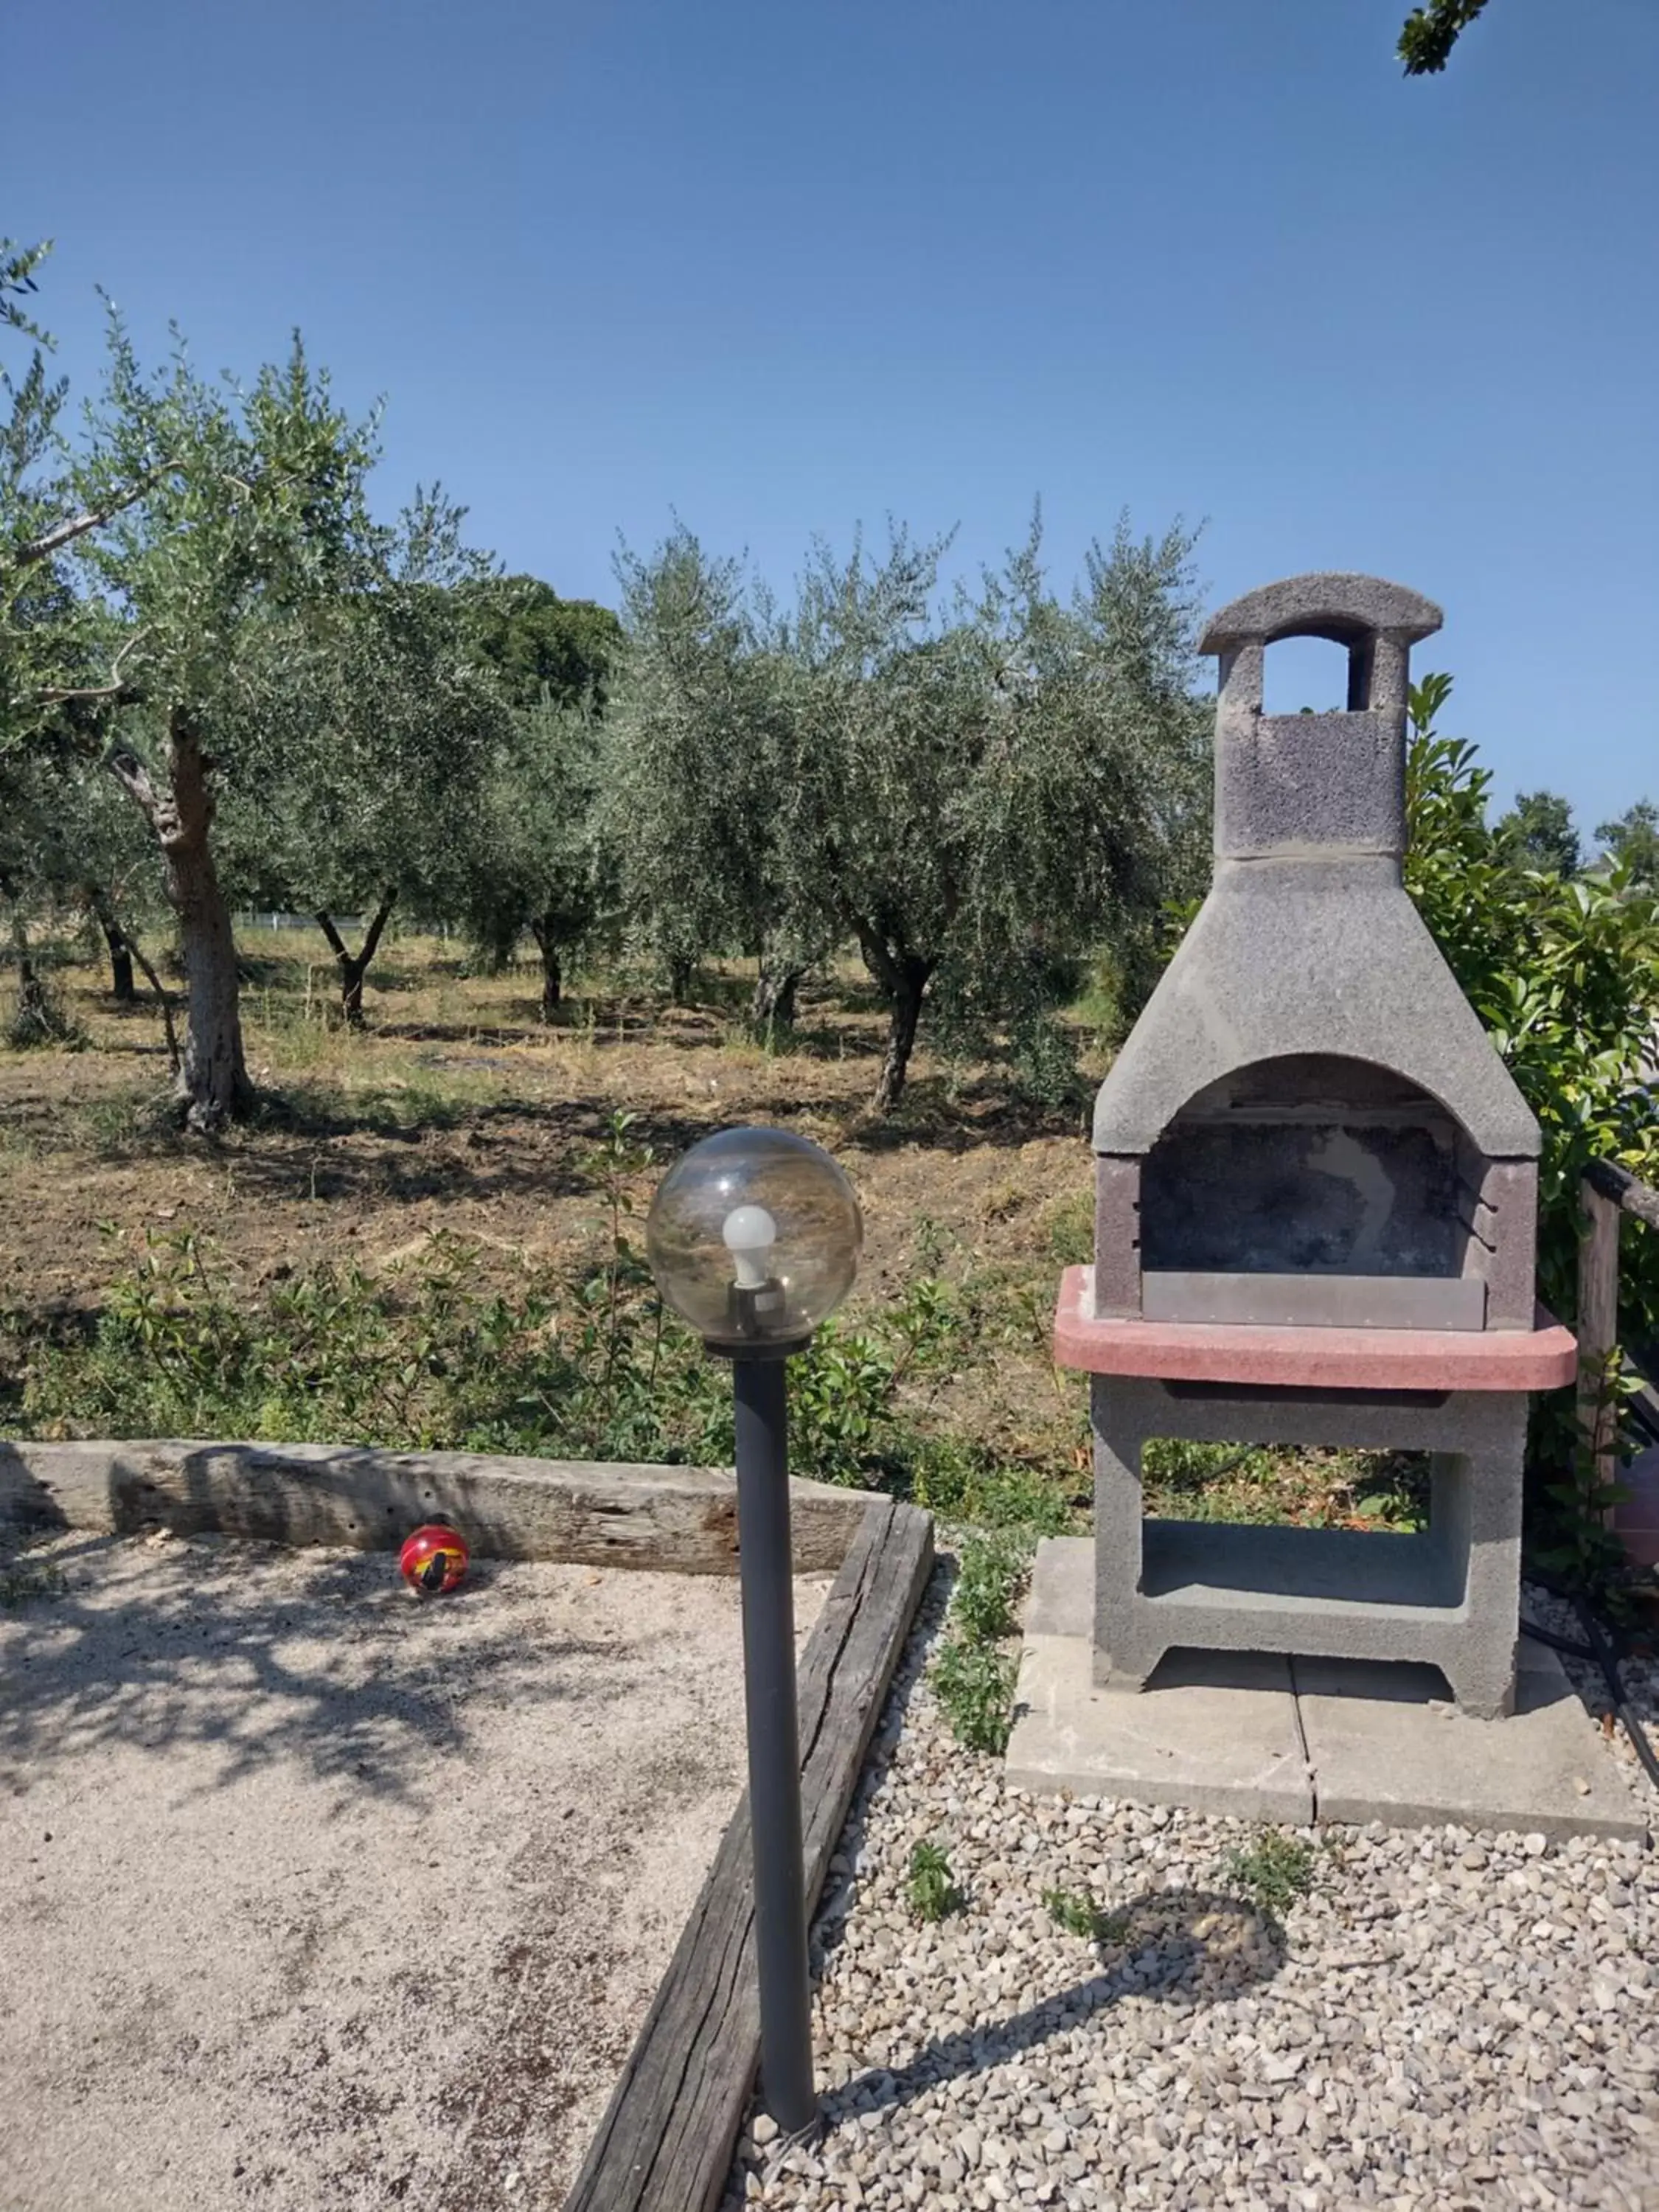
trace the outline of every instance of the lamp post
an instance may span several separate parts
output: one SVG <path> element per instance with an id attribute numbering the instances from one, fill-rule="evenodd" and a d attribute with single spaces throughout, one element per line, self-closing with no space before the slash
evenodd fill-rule
<path id="1" fill-rule="evenodd" d="M 732 1369 L 750 1796 L 762 2045 L 761 2090 L 768 2110 L 785 2136 L 803 2134 L 815 2120 L 799 1774 L 784 1365 L 842 1300 L 854 1279 L 862 1237 L 861 1215 L 849 1181 L 829 1155 L 810 1140 L 781 1130 L 738 1127 L 705 1139 L 684 1155 L 659 1185 L 646 1225 L 648 1255 L 661 1296 Z"/>

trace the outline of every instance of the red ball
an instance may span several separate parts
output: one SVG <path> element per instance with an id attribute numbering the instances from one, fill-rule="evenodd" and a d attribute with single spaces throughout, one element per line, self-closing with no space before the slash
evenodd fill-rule
<path id="1" fill-rule="evenodd" d="M 416 1528 L 405 1539 L 399 1553 L 399 1566 L 406 1581 L 417 1595 L 435 1595 L 451 1591 L 460 1583 L 466 1571 L 470 1555 L 465 1540 L 451 1524 L 433 1521 Z"/>

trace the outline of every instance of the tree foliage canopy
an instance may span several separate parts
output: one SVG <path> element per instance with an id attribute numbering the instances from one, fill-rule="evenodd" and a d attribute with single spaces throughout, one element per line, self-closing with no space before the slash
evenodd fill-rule
<path id="1" fill-rule="evenodd" d="M 781 612 L 732 561 L 712 560 L 686 531 L 623 569 L 628 655 L 609 729 L 610 784 L 629 908 L 667 965 L 735 943 L 785 977 L 850 937 L 891 1012 L 891 1032 L 876 1103 L 884 1109 L 899 1097 L 925 998 L 938 998 L 959 1025 L 1029 1034 L 1085 945 L 1144 938 L 1163 899 L 1181 888 L 1204 793 L 1205 715 L 1194 704 L 1189 538 L 1135 542 L 1126 530 L 1090 556 L 1085 581 L 1067 603 L 1047 582 L 1036 527 L 1029 541 L 975 589 L 940 590 L 941 542 L 922 543 L 896 529 L 884 556 L 814 548 L 791 610 Z"/>
<path id="2" fill-rule="evenodd" d="M 1406 882 L 1436 939 L 1541 1124 L 1539 1292 L 1550 1309 L 1569 1322 L 1575 1317 L 1580 1177 L 1592 1158 L 1615 1158 L 1647 1180 L 1659 1179 L 1659 1147 L 1644 1073 L 1659 1023 L 1659 902 L 1622 863 L 1604 878 L 1570 878 L 1521 866 L 1486 820 L 1491 778 L 1468 743 L 1439 737 L 1434 726 L 1451 691 L 1450 678 L 1432 675 L 1413 688 L 1407 786 L 1410 834 Z M 1612 1540 L 1601 1526 L 1602 1499 L 1584 1488 L 1595 1478 L 1579 1470 L 1571 1412 L 1553 1397 L 1538 1401 L 1534 1458 L 1551 1476 L 1545 1504 L 1562 1571 L 1589 1572 Z M 1631 1337 L 1659 1339 L 1659 1237 L 1632 1237 L 1620 1274 L 1621 1327 Z"/>
<path id="3" fill-rule="evenodd" d="M 1401 27 L 1397 52 L 1407 76 L 1413 76 L 1443 71 L 1461 35 L 1484 10 L 1489 0 L 1428 0 L 1426 4 L 1414 8 Z"/>
<path id="4" fill-rule="evenodd" d="M 17 329 L 40 344 L 50 343 L 45 335 L 22 302 L 37 294 L 39 289 L 33 273 L 51 252 L 49 240 L 26 246 L 10 238 L 0 237 L 0 324 Z"/>
<path id="5" fill-rule="evenodd" d="M 1519 866 L 1570 877 L 1577 873 L 1583 862 L 1580 844 L 1569 802 L 1560 795 L 1547 791 L 1519 793 L 1513 808 L 1496 823 L 1494 834 L 1499 848 Z"/>
<path id="6" fill-rule="evenodd" d="M 1647 891 L 1659 893 L 1659 805 L 1644 799 L 1632 805 L 1623 815 L 1600 825 L 1595 833 L 1610 863 Z"/>
<path id="7" fill-rule="evenodd" d="M 511 704 L 526 712 L 538 707 L 544 696 L 558 705 L 574 705 L 590 696 L 602 710 L 611 672 L 623 642 L 622 627 L 614 611 L 592 601 L 563 599 L 550 586 L 532 576 L 520 575 L 491 580 L 487 586 L 468 587 L 474 611 L 478 651 L 495 671 Z"/>

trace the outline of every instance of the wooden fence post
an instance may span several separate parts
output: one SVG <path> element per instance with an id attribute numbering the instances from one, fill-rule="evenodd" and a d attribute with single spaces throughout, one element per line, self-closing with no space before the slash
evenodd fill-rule
<path id="1" fill-rule="evenodd" d="M 1577 1394 L 1578 1425 L 1586 1449 L 1590 1452 L 1597 1488 L 1605 1489 L 1613 1480 L 1618 1403 L 1608 1371 L 1608 1360 L 1616 1342 L 1620 1206 L 1585 1179 L 1580 1186 L 1581 1205 L 1585 1219 L 1579 1246 L 1577 1279 L 1577 1338 L 1580 1355 Z M 1610 1524 L 1612 1509 L 1604 1509 L 1602 1518 Z"/>

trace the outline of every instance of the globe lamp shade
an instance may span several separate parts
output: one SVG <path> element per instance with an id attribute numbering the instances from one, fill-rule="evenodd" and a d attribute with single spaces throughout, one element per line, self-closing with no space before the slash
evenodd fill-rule
<path id="1" fill-rule="evenodd" d="M 810 1139 L 781 1130 L 748 1127 L 722 1131 L 695 1145 L 672 1169 L 656 1192 L 646 1226 L 648 1256 L 663 1300 L 694 1328 L 712 1349 L 736 1353 L 786 1350 L 801 1346 L 842 1302 L 854 1280 L 862 1243 L 862 1218 L 852 1184 L 831 1157 Z"/>

